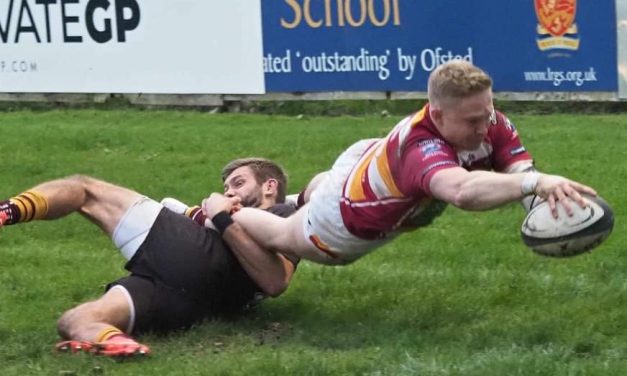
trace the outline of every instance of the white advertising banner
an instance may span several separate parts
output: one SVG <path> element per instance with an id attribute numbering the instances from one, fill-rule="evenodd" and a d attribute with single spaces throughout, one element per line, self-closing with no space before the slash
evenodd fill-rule
<path id="1" fill-rule="evenodd" d="M 263 49 L 260 0 L 0 0 L 0 92 L 98 93 L 241 94 L 260 94 L 265 90 L 262 56 Z"/>
<path id="2" fill-rule="evenodd" d="M 619 97 L 622 99 L 627 99 L 627 0 L 617 0 L 617 16 L 618 28 L 617 26 L 618 34 L 617 38 L 618 46 L 618 65 L 619 87 Z"/>

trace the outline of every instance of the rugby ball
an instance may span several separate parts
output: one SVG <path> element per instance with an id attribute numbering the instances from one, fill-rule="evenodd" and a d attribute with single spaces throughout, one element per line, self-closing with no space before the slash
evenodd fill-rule
<path id="1" fill-rule="evenodd" d="M 614 216 L 611 208 L 602 198 L 584 195 L 587 204 L 585 208 L 581 208 L 578 204 L 572 202 L 570 206 L 573 210 L 573 215 L 569 217 L 563 206 L 557 201 L 558 218 L 553 218 L 548 202 L 543 202 L 539 204 L 530 211 L 523 222 L 521 230 L 521 236 L 524 243 L 538 254 L 555 257 L 563 257 L 574 256 L 591 250 L 601 244 L 611 233 L 614 223 Z"/>

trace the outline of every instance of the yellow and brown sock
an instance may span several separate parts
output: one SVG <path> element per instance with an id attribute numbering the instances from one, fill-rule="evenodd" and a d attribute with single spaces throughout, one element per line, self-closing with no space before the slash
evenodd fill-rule
<path id="1" fill-rule="evenodd" d="M 106 327 L 100 331 L 96 337 L 96 341 L 97 343 L 101 343 L 111 339 L 118 336 L 132 340 L 133 339 L 129 337 L 123 332 L 119 329 L 113 326 L 108 326 Z"/>
<path id="2" fill-rule="evenodd" d="M 47 214 L 48 210 L 48 202 L 44 196 L 34 191 L 26 191 L 8 200 L 0 201 L 0 211 L 5 213 L 8 217 L 6 222 L 3 224 L 8 225 L 40 219 L 44 218 Z"/>

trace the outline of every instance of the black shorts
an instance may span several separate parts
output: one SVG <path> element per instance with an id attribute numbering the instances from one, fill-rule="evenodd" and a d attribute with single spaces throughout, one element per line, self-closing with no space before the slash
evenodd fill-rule
<path id="1" fill-rule="evenodd" d="M 147 331 L 162 332 L 186 328 L 206 317 L 229 313 L 244 306 L 247 301 L 253 298 L 258 288 L 250 279 L 217 232 L 200 226 L 189 218 L 164 209 L 159 214 L 146 239 L 125 267 L 131 274 L 112 283 L 107 288 L 120 284 L 129 292 L 134 304 L 135 312 L 134 333 Z"/>
<path id="2" fill-rule="evenodd" d="M 132 333 L 153 332 L 161 333 L 181 329 L 186 329 L 205 318 L 211 310 L 197 300 L 189 297 L 180 291 L 151 278 L 135 275 L 131 275 L 120 279 L 108 285 L 107 289 L 117 285 L 123 286 L 131 296 L 135 311 L 135 318 Z"/>

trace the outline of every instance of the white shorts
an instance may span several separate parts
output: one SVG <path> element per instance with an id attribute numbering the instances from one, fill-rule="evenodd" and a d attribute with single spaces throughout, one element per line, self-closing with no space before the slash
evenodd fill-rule
<path id="1" fill-rule="evenodd" d="M 127 260 L 131 259 L 146 238 L 159 213 L 164 206 L 159 203 L 146 197 L 142 197 L 129 208 L 120 221 L 113 232 L 112 239 L 114 243 L 120 250 L 122 254 Z"/>
<path id="2" fill-rule="evenodd" d="M 304 234 L 318 250 L 324 253 L 338 264 L 346 264 L 352 262 L 383 244 L 385 240 L 368 240 L 356 237 L 348 231 L 344 224 L 340 209 L 340 203 L 345 182 L 355 164 L 369 146 L 379 139 L 369 139 L 359 141 L 351 146 L 338 157 L 329 173 L 312 193 L 308 204 L 303 210 L 309 210 L 304 217 L 303 224 Z"/>

